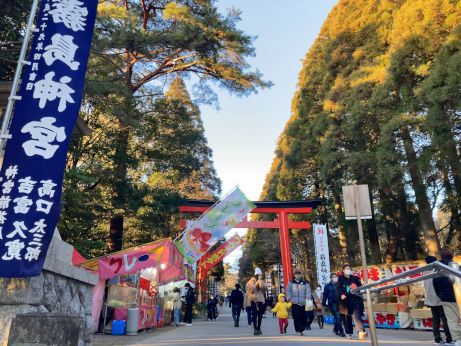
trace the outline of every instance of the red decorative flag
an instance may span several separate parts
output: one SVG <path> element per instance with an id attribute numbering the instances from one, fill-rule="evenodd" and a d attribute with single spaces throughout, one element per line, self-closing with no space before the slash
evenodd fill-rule
<path id="1" fill-rule="evenodd" d="M 204 272 L 208 271 L 225 257 L 239 247 L 245 243 L 245 240 L 236 233 L 233 237 L 228 240 L 223 244 L 215 251 L 211 253 L 208 253 L 199 260 L 198 264 L 198 268 Z"/>

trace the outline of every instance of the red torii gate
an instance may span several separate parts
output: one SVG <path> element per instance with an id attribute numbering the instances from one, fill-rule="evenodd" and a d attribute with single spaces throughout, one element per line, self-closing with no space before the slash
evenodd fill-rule
<path id="1" fill-rule="evenodd" d="M 257 207 L 250 213 L 267 214 L 277 214 L 279 217 L 271 221 L 250 221 L 246 218 L 234 228 L 279 229 L 281 253 L 281 257 L 284 277 L 284 288 L 293 277 L 292 261 L 290 249 L 290 244 L 289 229 L 311 229 L 311 223 L 306 221 L 299 222 L 288 219 L 288 214 L 309 214 L 317 207 L 321 204 L 321 200 L 308 200 L 306 201 L 285 201 L 281 202 L 265 201 L 259 201 L 253 202 Z M 196 212 L 203 213 L 209 209 L 215 202 L 211 201 L 197 200 L 188 200 L 178 209 L 182 213 L 194 213 Z M 181 220 L 181 226 L 185 228 L 185 220 Z"/>

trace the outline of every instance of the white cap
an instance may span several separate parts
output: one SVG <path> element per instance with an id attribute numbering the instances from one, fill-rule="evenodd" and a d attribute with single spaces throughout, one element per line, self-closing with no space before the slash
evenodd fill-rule
<path id="1" fill-rule="evenodd" d="M 263 274 L 261 269 L 258 267 L 256 267 L 255 270 L 255 275 L 262 275 Z"/>

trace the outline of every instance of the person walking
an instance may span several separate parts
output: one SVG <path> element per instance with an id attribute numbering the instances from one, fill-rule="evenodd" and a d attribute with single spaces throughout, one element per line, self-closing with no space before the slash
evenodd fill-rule
<path id="1" fill-rule="evenodd" d="M 273 307 L 271 311 L 276 314 L 277 317 L 279 322 L 279 326 L 280 334 L 284 335 L 287 334 L 287 328 L 289 323 L 288 320 L 288 315 L 289 317 L 288 310 L 291 308 L 292 304 L 291 302 L 287 302 L 286 297 L 282 292 L 278 296 L 278 301 L 274 308 Z"/>
<path id="2" fill-rule="evenodd" d="M 348 263 L 343 266 L 343 275 L 339 278 L 340 298 L 346 305 L 348 311 L 348 315 L 351 315 L 358 333 L 359 340 L 364 340 L 368 335 L 363 324 L 362 317 L 364 310 L 363 298 L 359 295 L 351 293 L 351 290 L 362 285 L 360 279 L 352 274 L 352 268 Z M 346 334 L 348 338 L 352 338 L 352 324 L 350 319 L 347 319 L 347 327 Z"/>
<path id="3" fill-rule="evenodd" d="M 452 343 L 452 339 L 449 328 L 446 316 L 443 309 L 441 300 L 436 293 L 434 288 L 433 279 L 424 280 L 425 296 L 424 305 L 430 307 L 432 315 L 432 325 L 434 340 L 434 345 L 441 345 L 448 344 Z M 427 256 L 425 260 L 428 265 L 438 260 L 433 256 Z M 443 341 L 440 330 L 440 324 L 442 320 L 446 339 L 446 341 Z"/>
<path id="4" fill-rule="evenodd" d="M 433 279 L 433 284 L 436 295 L 440 298 L 450 331 L 452 337 L 456 346 L 461 346 L 461 317 L 457 305 L 453 285 L 448 277 L 442 276 Z M 441 262 L 446 265 L 449 265 L 453 260 L 453 254 L 448 250 L 441 250 Z"/>
<path id="5" fill-rule="evenodd" d="M 246 286 L 246 290 L 248 294 L 252 309 L 252 320 L 254 331 L 254 335 L 262 335 L 261 327 L 262 317 L 266 308 L 265 301 L 265 297 L 266 285 L 263 279 L 262 270 L 259 268 L 255 268 L 255 275 L 247 282 Z"/>
<path id="6" fill-rule="evenodd" d="M 180 291 L 178 287 L 174 287 L 172 295 L 173 309 L 173 317 L 174 321 L 173 325 L 175 326 L 179 326 L 180 324 L 180 319 L 182 304 L 180 296 Z"/>
<path id="7" fill-rule="evenodd" d="M 239 324 L 240 314 L 243 307 L 244 300 L 244 296 L 241 290 L 240 289 L 240 284 L 236 283 L 235 288 L 231 293 L 229 301 L 229 305 L 232 309 L 232 314 L 234 321 L 234 326 L 239 328 Z"/>
<path id="8" fill-rule="evenodd" d="M 311 296 L 308 300 L 309 300 L 309 305 L 306 301 L 305 311 L 306 317 L 306 323 L 305 330 L 311 330 L 311 326 L 314 319 L 316 306 L 317 301 L 316 300 L 313 293 Z"/>
<path id="9" fill-rule="evenodd" d="M 306 299 L 311 297 L 311 290 L 309 284 L 302 276 L 302 272 L 298 267 L 294 271 L 294 278 L 288 284 L 286 290 L 286 295 L 288 302 L 292 302 L 292 312 L 294 323 L 294 327 L 297 334 L 301 336 L 306 326 L 306 313 L 305 309 Z"/>
<path id="10" fill-rule="evenodd" d="M 207 300 L 206 306 L 207 308 L 207 317 L 206 321 L 214 321 L 216 318 L 217 302 L 216 298 L 211 295 Z"/>
<path id="11" fill-rule="evenodd" d="M 330 282 L 325 285 L 322 297 L 322 305 L 330 310 L 333 316 L 334 320 L 334 331 L 336 335 L 340 336 L 345 337 L 345 333 L 344 333 L 341 321 L 341 317 L 339 311 L 340 297 L 340 293 L 338 283 L 338 277 L 334 272 L 330 276 Z"/>
<path id="12" fill-rule="evenodd" d="M 243 306 L 246 312 L 247 318 L 247 322 L 249 327 L 251 328 L 252 326 L 252 312 L 251 303 L 249 299 L 249 296 L 248 291 L 246 291 L 244 297 L 244 301 Z"/>
<path id="13" fill-rule="evenodd" d="M 316 314 L 318 324 L 320 329 L 323 329 L 324 325 L 324 311 L 322 303 L 323 297 L 322 287 L 321 286 L 317 286 L 315 293 L 313 294 L 315 305 L 315 316 Z"/>
<path id="14" fill-rule="evenodd" d="M 189 282 L 185 284 L 185 289 L 187 290 L 185 296 L 182 298 L 185 298 L 185 311 L 184 322 L 187 326 L 191 326 L 192 324 L 192 316 L 193 306 L 195 302 L 195 294 L 194 290 L 191 286 Z"/>

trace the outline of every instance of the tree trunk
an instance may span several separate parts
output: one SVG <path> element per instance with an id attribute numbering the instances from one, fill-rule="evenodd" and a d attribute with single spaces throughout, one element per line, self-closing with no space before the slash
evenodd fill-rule
<path id="1" fill-rule="evenodd" d="M 107 247 L 109 253 L 110 253 L 122 250 L 123 246 L 123 222 L 124 220 L 123 215 L 113 215 L 110 221 L 110 226 L 108 242 Z"/>
<path id="2" fill-rule="evenodd" d="M 401 233 L 400 235 L 397 225 L 395 209 L 397 210 L 393 202 L 394 199 L 391 192 L 387 190 L 391 189 L 379 189 L 379 194 L 381 202 L 381 211 L 383 215 L 386 226 L 388 244 L 385 257 L 385 263 L 388 264 L 395 262 L 400 242 Z"/>
<path id="3" fill-rule="evenodd" d="M 432 212 L 426 192 L 426 188 L 424 184 L 417 165 L 417 159 L 409 129 L 403 126 L 400 130 L 400 134 L 403 141 L 406 156 L 408 164 L 408 168 L 416 198 L 416 203 L 418 207 L 419 215 L 420 220 L 424 236 L 427 253 L 430 255 L 438 257 L 440 250 L 440 243 L 436 231 L 432 216 Z"/>
<path id="4" fill-rule="evenodd" d="M 454 196 L 453 189 L 451 183 L 449 179 L 448 171 L 446 166 L 443 161 L 438 159 L 437 162 L 438 169 L 440 170 L 441 176 L 442 181 L 447 195 L 448 203 L 450 206 L 451 220 L 450 225 L 450 229 L 446 241 L 447 246 L 452 242 L 455 233 L 461 234 L 461 224 L 460 215 L 458 209 L 458 202 L 455 195 Z"/>
<path id="5" fill-rule="evenodd" d="M 372 219 L 366 221 L 367 225 L 367 229 L 369 245 L 371 264 L 378 264 L 382 263 L 381 252 L 379 242 L 379 237 L 376 222 L 374 210 L 372 200 L 373 202 L 372 193 L 370 189 L 370 199 L 371 203 Z"/>
<path id="6" fill-rule="evenodd" d="M 434 117 L 433 121 L 434 123 L 432 127 L 432 135 L 436 146 L 439 150 L 443 160 L 451 169 L 453 177 L 455 191 L 458 198 L 457 203 L 458 207 L 460 207 L 461 201 L 460 202 L 461 194 L 461 159 L 458 154 L 457 143 L 454 138 L 454 135 L 452 131 L 451 123 L 452 123 L 446 113 L 446 111 L 442 105 L 433 105 L 431 114 Z"/>
<path id="7" fill-rule="evenodd" d="M 115 211 L 110 220 L 109 238 L 107 246 L 109 253 L 112 252 L 121 250 L 123 246 L 124 218 L 123 210 L 125 206 L 127 195 L 126 197 L 127 185 L 127 170 L 128 172 L 127 156 L 129 137 L 129 127 L 120 121 L 119 124 L 119 128 L 120 132 L 116 146 L 114 161 L 114 174 L 117 182 L 114 186 L 112 205 Z"/>
<path id="8" fill-rule="evenodd" d="M 407 205 L 407 199 L 403 185 L 398 186 L 398 194 L 397 198 L 398 208 L 398 220 L 400 232 L 404 237 L 404 241 L 403 245 L 405 249 L 406 258 L 404 259 L 411 260 L 416 260 L 418 256 L 416 244 L 419 238 L 417 230 L 410 224 L 409 219 L 409 215 Z"/>
<path id="9" fill-rule="evenodd" d="M 345 217 L 342 209 L 342 205 L 339 193 L 333 188 L 334 207 L 336 212 L 336 216 L 338 221 L 338 230 L 339 244 L 341 251 L 341 257 L 351 263 L 351 259 L 352 259 L 348 250 L 347 241 L 346 231 L 344 225 L 345 221 Z"/>

